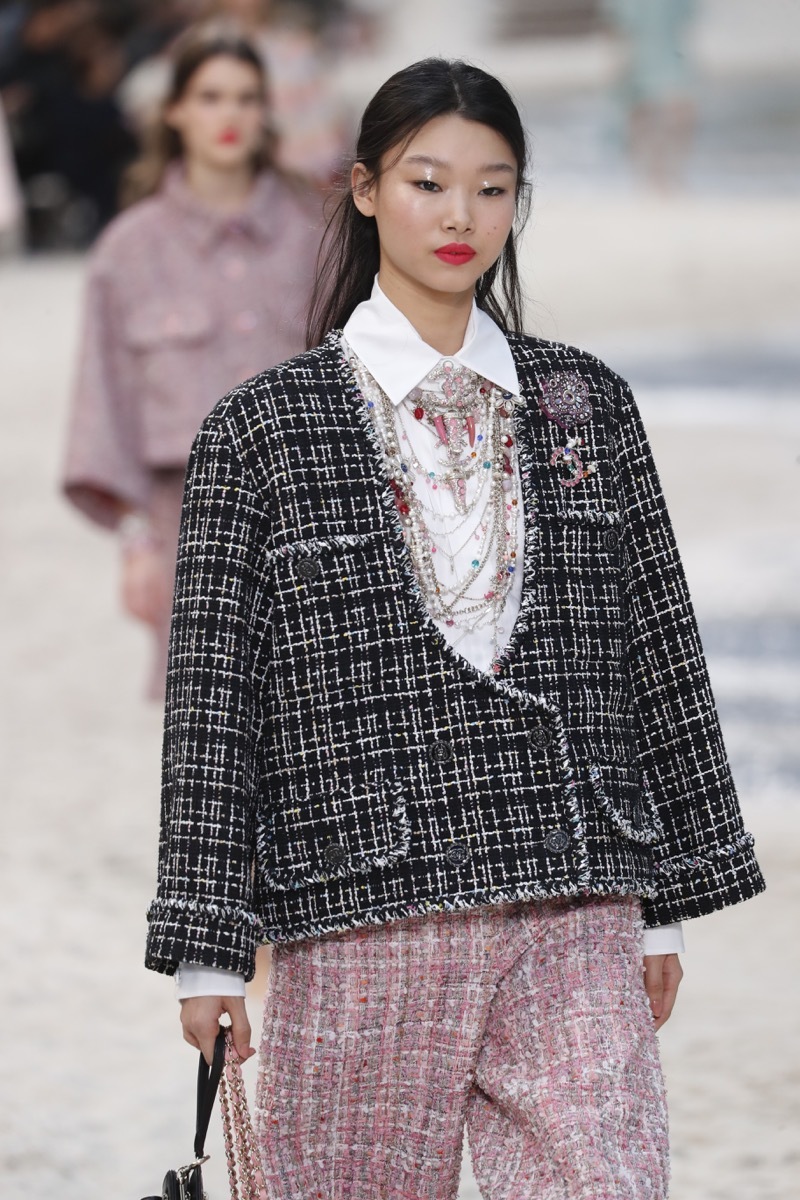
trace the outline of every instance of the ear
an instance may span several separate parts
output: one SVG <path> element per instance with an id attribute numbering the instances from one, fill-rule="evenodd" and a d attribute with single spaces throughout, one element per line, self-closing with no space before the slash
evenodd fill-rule
<path id="1" fill-rule="evenodd" d="M 370 217 L 374 216 L 374 195 L 377 182 L 369 173 L 363 162 L 356 162 L 353 167 L 351 173 L 351 190 L 354 202 L 358 210 L 364 215 Z"/>

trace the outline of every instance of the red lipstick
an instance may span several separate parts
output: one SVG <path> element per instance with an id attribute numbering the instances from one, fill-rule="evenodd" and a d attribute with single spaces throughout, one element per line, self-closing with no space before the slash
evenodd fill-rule
<path id="1" fill-rule="evenodd" d="M 476 252 L 473 248 L 466 244 L 458 243 L 451 243 L 440 248 L 435 251 L 436 256 L 442 261 L 452 265 L 461 265 L 467 263 L 475 256 Z"/>
<path id="2" fill-rule="evenodd" d="M 237 144 L 241 139 L 238 131 L 234 129 L 227 129 L 222 132 L 217 141 L 221 144 Z"/>

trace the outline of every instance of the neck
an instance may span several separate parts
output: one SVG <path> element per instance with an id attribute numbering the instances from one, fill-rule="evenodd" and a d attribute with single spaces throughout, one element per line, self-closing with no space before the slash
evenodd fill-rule
<path id="1" fill-rule="evenodd" d="M 244 164 L 239 168 L 221 170 L 196 159 L 187 159 L 185 163 L 185 177 L 188 188 L 200 199 L 210 207 L 225 212 L 239 211 L 246 204 L 253 186 L 254 174 L 249 164 Z"/>
<path id="2" fill-rule="evenodd" d="M 425 342 L 444 356 L 456 354 L 463 346 L 466 331 L 473 304 L 473 290 L 453 294 L 437 292 L 424 288 L 381 266 L 378 276 L 379 286 L 390 301 L 402 312 Z"/>

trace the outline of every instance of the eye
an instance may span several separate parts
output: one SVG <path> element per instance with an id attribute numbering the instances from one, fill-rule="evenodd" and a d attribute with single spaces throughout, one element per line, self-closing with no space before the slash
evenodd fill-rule
<path id="1" fill-rule="evenodd" d="M 420 180 L 414 181 L 414 186 L 424 191 L 433 192 L 440 190 L 438 184 L 431 180 L 426 179 L 424 180 Z"/>
<path id="2" fill-rule="evenodd" d="M 481 194 L 492 197 L 499 196 L 506 194 L 506 189 L 498 186 L 490 186 L 482 189 Z"/>

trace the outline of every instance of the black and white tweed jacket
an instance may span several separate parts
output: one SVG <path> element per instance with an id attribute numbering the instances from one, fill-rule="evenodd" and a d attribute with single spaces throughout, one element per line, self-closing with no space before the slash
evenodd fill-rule
<path id="1" fill-rule="evenodd" d="M 764 886 L 737 803 L 691 603 L 648 442 L 628 385 L 595 357 L 560 344 L 509 334 L 526 405 L 515 417 L 525 511 L 525 561 L 521 610 L 496 675 L 481 674 L 449 646 L 427 614 L 365 407 L 334 331 L 320 346 L 242 384 L 219 402 L 196 438 L 187 474 L 172 624 L 164 737 L 162 819 L 157 897 L 149 910 L 147 966 L 170 974 L 181 960 L 252 973 L 257 943 L 289 941 L 423 913 L 529 898 L 600 893 L 638 893 L 649 926 L 699 915 L 751 897 Z M 574 371 L 587 383 L 594 416 L 580 431 L 597 472 L 572 488 L 550 457 L 564 438 L 537 402 L 548 377 Z"/>

